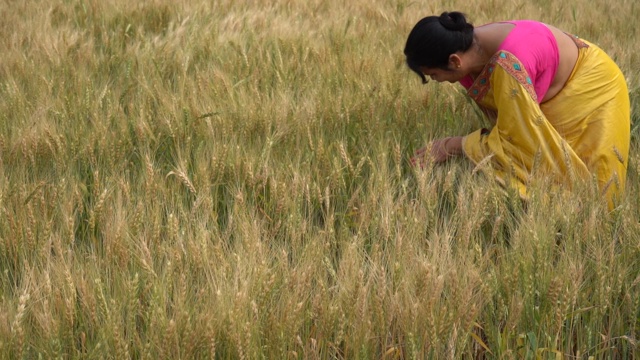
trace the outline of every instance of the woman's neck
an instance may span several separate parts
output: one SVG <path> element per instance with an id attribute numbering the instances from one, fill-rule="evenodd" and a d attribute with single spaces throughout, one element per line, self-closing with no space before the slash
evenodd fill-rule
<path id="1" fill-rule="evenodd" d="M 468 64 L 469 73 L 471 77 L 475 79 L 482 71 L 488 63 L 491 57 L 489 52 L 483 45 L 482 39 L 474 34 L 474 39 L 471 48 L 466 52 Z"/>
<path id="2" fill-rule="evenodd" d="M 493 55 L 497 52 L 506 38 L 516 25 L 512 23 L 504 22 L 497 22 L 474 28 L 474 43 L 470 51 L 470 75 L 476 78 L 488 63 Z"/>

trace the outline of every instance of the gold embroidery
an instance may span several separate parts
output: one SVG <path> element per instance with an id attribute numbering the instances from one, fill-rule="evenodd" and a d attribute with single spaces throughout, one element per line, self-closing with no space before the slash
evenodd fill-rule
<path id="1" fill-rule="evenodd" d="M 516 56 L 506 51 L 498 51 L 491 59 L 487 65 L 476 79 L 473 85 L 469 88 L 467 92 L 469 96 L 478 102 L 481 101 L 490 89 L 490 78 L 497 64 L 502 68 L 519 82 L 537 103 L 537 96 L 532 81 L 522 63 L 518 60 Z M 512 96 L 516 95 L 512 92 Z"/>

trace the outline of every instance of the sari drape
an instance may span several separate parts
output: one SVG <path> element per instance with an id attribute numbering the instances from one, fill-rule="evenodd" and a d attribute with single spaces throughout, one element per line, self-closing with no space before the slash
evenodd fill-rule
<path id="1" fill-rule="evenodd" d="M 561 91 L 549 101 L 538 104 L 535 90 L 525 68 L 515 56 L 507 51 L 498 51 L 468 90 L 468 94 L 483 108 L 498 112 L 492 130 L 481 129 L 462 138 L 464 154 L 484 170 L 490 172 L 504 185 L 515 187 L 522 197 L 528 197 L 527 186 L 534 177 L 542 176 L 559 184 L 570 185 L 577 180 L 594 176 L 611 209 L 624 191 L 630 139 L 630 104 L 626 82 L 620 70 L 610 57 L 595 45 L 575 38 L 579 51 L 578 60 L 569 79 Z"/>

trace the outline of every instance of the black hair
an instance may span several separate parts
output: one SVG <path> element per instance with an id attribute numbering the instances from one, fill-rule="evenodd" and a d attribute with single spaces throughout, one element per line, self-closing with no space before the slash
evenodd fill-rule
<path id="1" fill-rule="evenodd" d="M 439 16 L 429 16 L 422 19 L 416 24 L 410 33 L 407 40 L 404 51 L 406 58 L 407 65 L 422 78 L 423 83 L 428 82 L 423 73 L 419 69 L 420 67 L 448 69 L 449 56 L 454 53 L 460 51 L 464 52 L 470 48 L 473 42 L 473 32 L 474 28 L 472 24 L 467 22 L 464 14 L 457 12 L 444 12 Z"/>

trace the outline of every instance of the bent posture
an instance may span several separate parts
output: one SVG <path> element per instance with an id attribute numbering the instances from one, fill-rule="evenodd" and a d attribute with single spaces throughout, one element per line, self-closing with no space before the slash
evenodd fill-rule
<path id="1" fill-rule="evenodd" d="M 465 136 L 448 137 L 436 140 L 416 152 L 413 163 L 421 163 L 428 154 L 437 162 L 444 162 L 450 157 L 464 154 L 476 164 L 490 164 L 493 173 L 502 184 L 515 186 L 524 197 L 532 174 L 543 174 L 561 183 L 569 183 L 576 178 L 596 177 L 600 188 L 612 208 L 624 190 L 630 139 L 630 105 L 627 87 L 623 74 L 609 56 L 597 46 L 544 23 L 527 20 L 496 22 L 474 28 L 460 12 L 444 13 L 438 16 L 429 16 L 419 21 L 409 35 L 404 51 L 408 66 L 426 82 L 428 77 L 439 82 L 458 82 L 467 89 L 468 94 L 490 118 L 493 125 L 492 129 L 481 129 Z"/>

